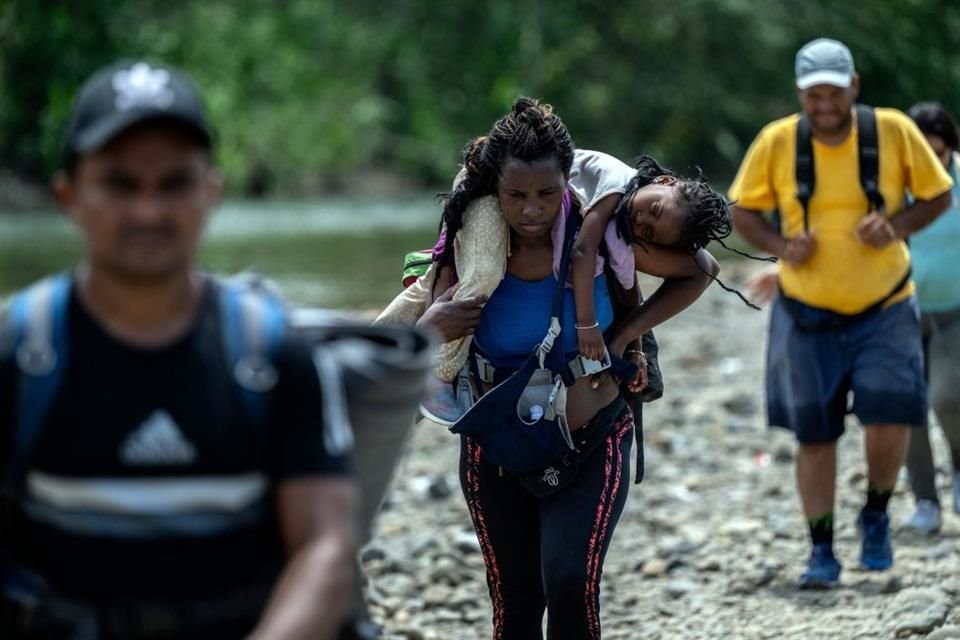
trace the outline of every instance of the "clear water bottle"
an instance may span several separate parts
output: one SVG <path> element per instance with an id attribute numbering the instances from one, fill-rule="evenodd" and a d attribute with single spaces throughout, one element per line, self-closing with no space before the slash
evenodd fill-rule
<path id="1" fill-rule="evenodd" d="M 530 421 L 535 422 L 539 421 L 544 415 L 544 409 L 541 405 L 535 404 L 530 407 Z"/>

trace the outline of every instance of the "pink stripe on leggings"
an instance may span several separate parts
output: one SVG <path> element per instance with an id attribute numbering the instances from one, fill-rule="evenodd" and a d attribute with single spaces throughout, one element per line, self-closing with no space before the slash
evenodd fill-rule
<path id="1" fill-rule="evenodd" d="M 481 460 L 481 450 L 479 446 L 467 437 L 466 442 L 467 459 L 466 480 L 466 491 L 468 495 L 467 505 L 474 523 L 487 571 L 488 584 L 490 589 L 493 611 L 494 640 L 501 640 L 503 636 L 503 625 L 504 611 L 501 576 L 481 506 L 480 497 L 479 474 L 479 467 Z"/>
<path id="2" fill-rule="evenodd" d="M 588 627 L 591 639 L 599 640 L 601 636 L 600 621 L 598 606 L 598 592 L 601 573 L 602 557 L 604 542 L 607 538 L 609 526 L 613 512 L 613 506 L 620 487 L 623 467 L 623 457 L 620 453 L 620 444 L 633 426 L 633 412 L 626 412 L 614 426 L 613 432 L 607 437 L 604 465 L 604 484 L 600 496 L 590 537 L 588 541 L 587 560 L 587 581 L 585 595 L 585 601 Z"/>

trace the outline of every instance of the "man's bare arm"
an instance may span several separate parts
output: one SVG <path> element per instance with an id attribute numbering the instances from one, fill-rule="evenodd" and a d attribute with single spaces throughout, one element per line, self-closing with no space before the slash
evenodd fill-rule
<path id="1" fill-rule="evenodd" d="M 288 561 L 259 624 L 249 640 L 329 640 L 335 637 L 348 611 L 355 564 L 356 541 L 355 524 L 355 491 L 349 478 L 306 477 L 282 482 L 277 491 L 277 508 L 281 530 L 288 553 Z"/>

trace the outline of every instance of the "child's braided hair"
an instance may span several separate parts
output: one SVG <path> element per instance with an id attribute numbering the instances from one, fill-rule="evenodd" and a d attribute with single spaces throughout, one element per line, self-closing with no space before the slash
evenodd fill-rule
<path id="1" fill-rule="evenodd" d="M 681 231 L 681 238 L 674 246 L 693 256 L 711 242 L 716 242 L 728 250 L 752 259 L 771 260 L 753 256 L 726 245 L 723 241 L 733 230 L 730 203 L 710 185 L 699 168 L 695 177 L 685 177 L 659 165 L 652 157 L 644 155 L 639 158 L 635 165 L 637 172 L 627 185 L 623 196 L 618 204 L 614 214 L 618 234 L 631 244 L 643 246 L 643 242 L 634 235 L 631 202 L 638 190 L 652 183 L 657 177 L 670 176 L 676 179 L 676 185 L 681 198 L 686 205 L 688 214 Z M 758 309 L 734 289 L 728 287 L 718 278 L 711 276 L 723 289 L 735 293 L 749 306 Z"/>

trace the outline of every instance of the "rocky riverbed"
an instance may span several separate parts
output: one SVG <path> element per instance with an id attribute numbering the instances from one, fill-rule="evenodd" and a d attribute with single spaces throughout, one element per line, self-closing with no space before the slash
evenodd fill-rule
<path id="1" fill-rule="evenodd" d="M 945 505 L 944 530 L 933 538 L 912 537 L 898 528 L 913 506 L 903 480 L 892 502 L 896 564 L 891 571 L 875 573 L 858 570 L 859 541 L 853 524 L 865 490 L 862 431 L 851 419 L 839 453 L 836 551 L 844 567 L 841 589 L 824 592 L 799 591 L 795 585 L 810 548 L 793 480 L 793 442 L 790 435 L 765 429 L 762 388 L 763 358 L 767 314 L 748 310 L 736 297 L 714 286 L 690 309 L 657 330 L 666 389 L 665 397 L 647 406 L 645 416 L 647 470 L 643 484 L 633 486 L 607 558 L 600 595 L 604 638 L 665 640 L 713 638 L 760 639 L 960 638 L 960 518 L 949 509 L 947 455 L 939 430 L 933 429 Z M 439 426 L 423 422 L 416 427 L 408 451 L 379 520 L 375 537 L 363 552 L 370 601 L 388 639 L 479 639 L 491 637 L 491 613 L 479 549 L 457 481 L 458 439 Z M 723 269 L 729 284 L 740 285 L 752 265 L 737 265 Z"/>

